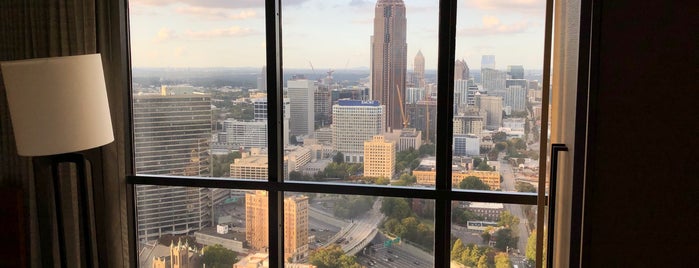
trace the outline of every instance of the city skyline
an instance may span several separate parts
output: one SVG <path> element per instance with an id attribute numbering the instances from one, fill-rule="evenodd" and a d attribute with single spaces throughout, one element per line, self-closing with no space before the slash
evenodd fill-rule
<path id="1" fill-rule="evenodd" d="M 174 0 L 132 0 L 130 4 L 132 25 L 140 25 L 131 29 L 133 67 L 142 67 L 248 67 L 261 68 L 265 63 L 264 54 L 264 18 L 263 1 L 237 1 L 233 2 Z M 283 11 L 284 68 L 298 68 L 333 69 L 368 68 L 370 61 L 369 39 L 372 34 L 375 1 L 351 1 L 327 3 L 319 0 L 284 1 Z M 543 52 L 544 0 L 522 0 L 515 4 L 498 1 L 460 1 L 457 22 L 456 59 L 465 59 L 471 68 L 479 68 L 481 55 L 497 55 L 498 69 L 503 69 L 508 65 L 524 65 L 525 69 L 541 69 Z M 437 35 L 438 1 L 406 1 L 407 25 L 407 55 L 411 57 L 421 50 L 425 57 L 425 68 L 431 70 L 436 69 L 437 57 Z M 322 40 L 318 45 L 308 45 L 310 40 Z M 414 65 L 410 61 L 407 69 L 412 70 Z"/>

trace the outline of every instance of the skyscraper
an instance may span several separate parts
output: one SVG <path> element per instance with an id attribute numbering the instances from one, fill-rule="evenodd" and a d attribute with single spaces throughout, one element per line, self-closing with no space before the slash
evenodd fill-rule
<path id="1" fill-rule="evenodd" d="M 462 59 L 463 60 L 457 60 L 455 63 L 455 70 L 454 79 L 457 80 L 469 80 L 470 74 L 470 70 L 466 61 Z"/>
<path id="2" fill-rule="evenodd" d="M 478 95 L 477 100 L 478 105 L 480 109 L 485 111 L 487 115 L 486 122 L 486 128 L 490 130 L 495 130 L 501 127 L 502 117 L 503 99 L 498 96 Z"/>
<path id="3" fill-rule="evenodd" d="M 290 100 L 290 133 L 295 136 L 312 134 L 314 130 L 314 120 L 315 116 L 314 101 L 314 92 L 317 90 L 314 81 L 305 79 L 292 79 L 287 82 L 288 93 L 288 97 Z"/>
<path id="4" fill-rule="evenodd" d="M 424 88 L 425 86 L 425 60 L 423 55 L 420 50 L 419 50 L 414 60 L 414 68 L 413 72 L 414 78 L 416 81 L 416 86 L 420 88 Z"/>
<path id="5" fill-rule="evenodd" d="M 405 87 L 407 60 L 406 25 L 406 10 L 403 0 L 378 0 L 375 7 L 374 28 L 371 47 L 371 81 L 372 79 L 371 99 L 377 100 L 386 107 L 385 127 L 389 129 L 402 129 L 401 109 L 405 105 L 399 100 L 398 92 L 405 97 Z"/>
<path id="6" fill-rule="evenodd" d="M 495 59 L 495 55 L 482 55 L 481 66 L 481 71 L 483 71 L 483 69 L 495 69 L 496 67 Z"/>
<path id="7" fill-rule="evenodd" d="M 510 76 L 510 79 L 524 79 L 524 69 L 522 65 L 509 65 L 508 64 L 507 69 L 508 76 Z"/>
<path id="8" fill-rule="evenodd" d="M 159 95 L 133 95 L 133 110 L 135 169 L 137 174 L 192 176 L 209 176 L 210 157 L 209 152 L 212 116 L 210 95 L 193 92 L 193 87 L 182 86 L 176 87 L 172 90 L 165 86 Z M 140 240 L 154 240 L 164 234 L 185 234 L 209 225 L 211 221 L 210 209 L 212 201 L 212 189 L 189 187 L 169 187 L 150 185 L 137 185 L 136 190 L 136 205 L 139 212 L 138 219 L 138 235 Z"/>

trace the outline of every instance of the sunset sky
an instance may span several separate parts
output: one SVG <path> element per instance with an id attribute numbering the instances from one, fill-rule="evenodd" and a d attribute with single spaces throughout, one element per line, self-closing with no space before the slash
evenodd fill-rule
<path id="1" fill-rule="evenodd" d="M 130 14 L 132 61 L 134 67 L 253 67 L 258 68 L 264 65 L 264 0 L 130 0 Z M 355 0 L 287 0 L 282 2 L 284 68 L 310 68 L 310 61 L 316 69 L 341 69 L 369 66 L 370 49 L 370 37 L 373 32 L 373 22 L 375 1 Z M 496 55 L 497 69 L 505 69 L 507 65 L 524 65 L 525 69 L 540 69 L 542 64 L 545 0 L 463 0 L 458 3 L 457 44 L 457 59 L 465 59 L 472 69 L 480 68 L 481 55 L 489 54 Z M 435 69 L 437 62 L 438 0 L 406 0 L 408 57 L 408 68 L 412 69 L 414 57 L 419 49 L 425 55 L 426 69 Z"/>

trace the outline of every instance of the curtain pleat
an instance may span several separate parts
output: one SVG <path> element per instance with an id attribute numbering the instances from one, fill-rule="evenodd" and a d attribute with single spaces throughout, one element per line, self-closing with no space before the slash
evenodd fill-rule
<path id="1" fill-rule="evenodd" d="M 127 58 L 121 41 L 125 25 L 124 17 L 120 15 L 124 10 L 123 1 L 94 0 L 1 0 L 0 5 L 0 61 L 97 53 L 102 53 L 109 100 L 115 137 L 114 143 L 84 153 L 92 163 L 93 175 L 93 198 L 95 231 L 93 243 L 98 247 L 100 267 L 129 267 L 127 191 L 125 180 L 125 110 L 128 100 L 125 67 Z M 38 227 L 48 215 L 40 210 L 53 208 L 51 183 L 43 177 L 47 171 L 40 169 L 35 177 L 31 158 L 17 156 L 3 82 L 0 75 L 0 186 L 15 186 L 24 189 L 29 228 L 28 241 L 31 267 L 44 267 L 58 260 L 53 252 L 43 255 L 54 260 L 42 260 L 42 249 L 51 242 L 41 241 Z M 74 208 L 75 196 L 74 181 L 63 186 L 64 196 L 73 196 L 66 208 Z M 77 224 L 68 224 L 66 234 L 77 235 Z M 76 213 L 68 211 L 63 215 L 78 222 Z M 77 240 L 69 239 L 69 248 L 77 249 Z M 76 260 L 78 256 L 68 256 Z"/>

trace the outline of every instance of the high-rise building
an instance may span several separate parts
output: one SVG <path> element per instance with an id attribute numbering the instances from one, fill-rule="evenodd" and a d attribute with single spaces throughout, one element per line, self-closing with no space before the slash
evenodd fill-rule
<path id="1" fill-rule="evenodd" d="M 414 71 L 413 69 L 414 80 L 416 81 L 415 85 L 420 88 L 424 88 L 425 86 L 425 59 L 420 49 L 414 59 Z"/>
<path id="2" fill-rule="evenodd" d="M 467 105 L 468 96 L 469 82 L 468 80 L 458 79 L 457 78 L 454 82 L 454 103 L 456 107 L 462 106 L 463 105 Z M 455 110 L 453 114 L 457 114 L 459 110 Z"/>
<path id="3" fill-rule="evenodd" d="M 454 75 L 454 79 L 457 80 L 469 80 L 470 76 L 470 70 L 466 61 L 462 59 L 463 60 L 456 60 L 455 64 Z"/>
<path id="4" fill-rule="evenodd" d="M 364 176 L 373 177 L 382 177 L 391 179 L 393 177 L 395 169 L 395 164 L 396 142 L 386 140 L 384 136 L 376 135 L 370 140 L 364 142 Z"/>
<path id="5" fill-rule="evenodd" d="M 306 257 L 308 250 L 308 197 L 304 196 L 291 196 L 284 199 L 284 246 L 285 260 L 291 259 L 298 260 Z M 253 250 L 263 250 L 267 248 L 269 243 L 268 222 L 268 193 L 265 191 L 256 191 L 245 194 L 246 218 L 246 239 Z"/>
<path id="6" fill-rule="evenodd" d="M 257 89 L 263 92 L 266 92 L 267 90 L 267 81 L 266 66 L 263 66 L 260 74 L 257 79 Z"/>
<path id="7" fill-rule="evenodd" d="M 288 81 L 287 82 L 287 93 L 290 100 L 290 134 L 296 136 L 312 134 L 315 128 L 314 126 L 315 120 L 314 93 L 316 90 L 316 86 L 314 81 L 305 79 L 293 79 Z"/>
<path id="8" fill-rule="evenodd" d="M 406 104 L 415 103 L 418 101 L 426 99 L 425 98 L 425 90 L 426 89 L 422 88 L 409 87 L 406 91 L 406 95 L 405 102 Z"/>
<path id="9" fill-rule="evenodd" d="M 477 102 L 480 109 L 485 111 L 487 116 L 486 123 L 486 128 L 490 130 L 496 130 L 501 126 L 503 106 L 503 100 L 501 97 L 497 96 L 479 95 L 477 98 Z"/>
<path id="10" fill-rule="evenodd" d="M 211 98 L 209 94 L 175 94 L 179 92 L 187 93 L 191 91 L 171 91 L 165 86 L 159 95 L 133 95 L 133 111 L 135 170 L 137 174 L 192 176 L 210 176 L 210 147 L 212 115 L 211 106 Z M 139 239 L 143 241 L 154 240 L 164 234 L 185 234 L 202 228 L 211 224 L 212 190 L 192 187 L 169 187 L 149 185 L 137 185 L 136 190 L 136 205 L 139 212 L 137 231 Z"/>
<path id="11" fill-rule="evenodd" d="M 481 64 L 481 71 L 483 71 L 485 69 L 495 69 L 496 67 L 495 59 L 495 55 L 482 55 Z"/>
<path id="12" fill-rule="evenodd" d="M 329 126 L 332 122 L 331 111 L 332 107 L 331 95 L 327 85 L 324 85 L 319 87 L 314 93 L 314 105 L 315 121 L 315 125 L 322 127 Z"/>
<path id="13" fill-rule="evenodd" d="M 257 121 L 247 122 L 231 119 L 224 122 L 224 126 L 226 126 L 227 139 L 227 143 L 235 148 L 244 148 L 246 149 L 254 147 L 262 148 L 267 146 L 267 130 L 267 121 Z"/>
<path id="14" fill-rule="evenodd" d="M 339 100 L 337 104 L 333 106 L 332 143 L 334 150 L 343 154 L 345 158 L 345 162 L 356 163 L 360 163 L 364 161 L 364 141 L 371 140 L 374 135 L 378 135 L 383 133 L 385 128 L 385 107 L 377 101 Z"/>
<path id="15" fill-rule="evenodd" d="M 507 73 L 511 80 L 512 79 L 524 79 L 524 69 L 522 65 L 508 65 L 507 68 Z"/>
<path id="16" fill-rule="evenodd" d="M 484 121 L 483 116 L 479 115 L 472 115 L 466 114 L 468 115 L 462 115 L 454 116 L 453 130 L 454 134 L 472 134 L 477 136 L 481 135 L 484 125 Z"/>
<path id="17" fill-rule="evenodd" d="M 505 102 L 505 106 L 509 106 L 513 112 L 521 112 L 526 110 L 526 103 L 527 93 L 526 89 L 520 86 L 511 86 L 507 87 L 504 102 Z"/>
<path id="18" fill-rule="evenodd" d="M 482 83 L 483 89 L 487 91 L 489 95 L 504 97 L 506 85 L 506 78 L 507 76 L 505 72 L 499 70 L 491 69 L 484 69 L 481 71 L 482 79 Z"/>
<path id="19" fill-rule="evenodd" d="M 402 129 L 401 108 L 406 104 L 399 100 L 398 92 L 405 97 L 405 90 L 407 59 L 406 26 L 406 10 L 403 0 L 378 0 L 375 7 L 374 28 L 371 47 L 371 77 L 372 85 L 370 98 L 378 101 L 386 107 L 385 111 L 386 115 L 384 127 L 388 129 Z"/>
<path id="20" fill-rule="evenodd" d="M 268 111 L 268 107 L 267 98 L 265 97 L 263 98 L 253 98 L 252 101 L 254 109 L 254 121 L 260 122 L 261 121 L 267 122 Z M 289 126 L 291 116 L 290 111 L 290 98 L 283 98 L 283 112 L 282 116 L 283 124 L 283 140 L 285 146 L 289 144 Z M 265 145 L 261 147 L 268 147 Z"/>
<path id="21" fill-rule="evenodd" d="M 427 101 L 419 101 L 413 104 L 406 105 L 406 114 L 409 120 L 409 126 L 419 131 L 421 131 L 424 139 L 434 142 L 436 135 L 437 111 L 437 100 L 429 100 Z"/>

